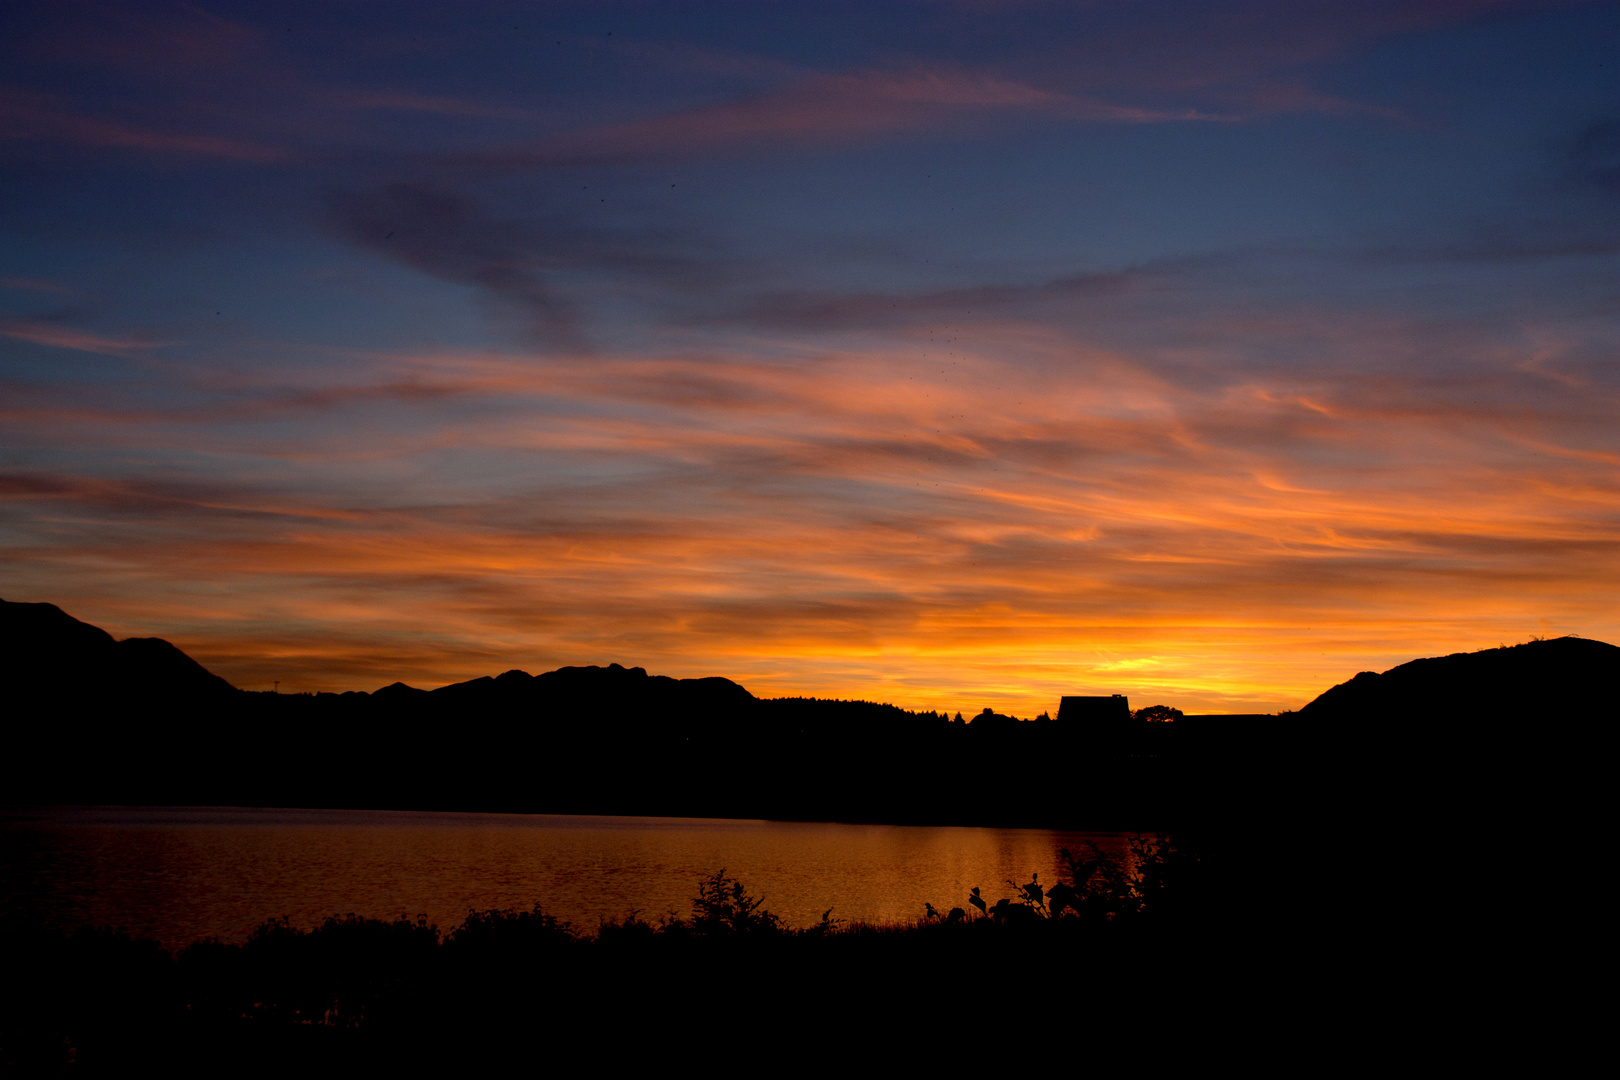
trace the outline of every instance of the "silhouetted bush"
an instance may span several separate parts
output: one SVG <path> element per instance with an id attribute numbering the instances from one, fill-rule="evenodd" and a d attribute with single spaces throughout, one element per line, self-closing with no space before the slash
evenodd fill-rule
<path id="1" fill-rule="evenodd" d="M 492 955 L 515 952 L 534 953 L 551 951 L 577 946 L 581 940 L 570 923 L 544 913 L 537 902 L 530 911 L 517 911 L 509 909 L 470 911 L 462 925 L 450 933 L 444 943 L 448 952 L 469 956 Z"/>
<path id="2" fill-rule="evenodd" d="M 727 877 L 723 869 L 699 883 L 690 924 L 691 932 L 701 936 L 771 935 L 781 931 L 778 915 L 762 909 L 764 898 L 749 897 L 741 881 Z"/>
<path id="3" fill-rule="evenodd" d="M 748 1046 L 784 1021 L 816 1016 L 834 991 L 842 1006 L 927 1024 L 955 993 L 982 1018 L 1002 1007 L 999 986 L 1023 984 L 1033 972 L 1050 972 L 1033 999 L 1052 1009 L 1089 1008 L 1145 970 L 1162 979 L 1195 968 L 1184 940 L 1162 934 L 1189 918 L 1189 906 L 1209 892 L 1203 853 L 1165 836 L 1137 837 L 1129 867 L 1094 847 L 1061 853 L 1064 880 L 1045 886 L 1035 877 L 992 902 L 977 888 L 945 917 L 930 903 L 915 921 L 884 925 L 842 923 L 828 912 L 812 927 L 789 928 L 740 882 L 721 870 L 698 882 L 689 916 L 647 921 L 634 913 L 584 934 L 539 908 L 473 911 L 445 936 L 423 918 L 387 920 L 335 915 L 311 931 L 278 919 L 264 922 L 240 945 L 201 941 L 171 956 L 154 943 L 107 930 L 64 935 L 15 932 L 2 934 L 9 987 L 0 1029 L 0 1063 L 11 1072 L 50 1072 L 73 1064 L 113 1073 L 157 1063 L 167 1072 L 239 1072 L 243 1061 L 278 1069 L 398 1066 L 419 1072 L 430 1060 L 454 1072 L 477 1057 L 490 1067 L 529 1067 L 540 1046 L 612 1044 L 628 1019 L 652 1046 L 691 1046 L 722 1017 Z M 1072 974 L 1107 971 L 1095 985 Z"/>

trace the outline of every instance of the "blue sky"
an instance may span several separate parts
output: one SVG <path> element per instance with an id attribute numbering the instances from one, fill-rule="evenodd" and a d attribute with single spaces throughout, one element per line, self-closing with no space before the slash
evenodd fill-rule
<path id="1" fill-rule="evenodd" d="M 1617 257 L 1620 244 L 1620 8 L 1613 4 L 1399 3 L 1349 5 L 1254 4 L 499 5 L 10 4 L 0 16 L 0 596 L 54 602 L 117 633 L 166 635 L 238 685 L 338 690 L 617 660 L 676 675 L 731 674 L 757 692 L 861 696 L 926 708 L 1039 712 L 1064 692 L 1119 692 L 1193 709 L 1288 709 L 1359 670 L 1546 633 L 1620 637 Z"/>

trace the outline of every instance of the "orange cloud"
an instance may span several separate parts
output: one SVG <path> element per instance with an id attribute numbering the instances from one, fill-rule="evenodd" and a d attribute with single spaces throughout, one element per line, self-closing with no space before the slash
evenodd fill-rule
<path id="1" fill-rule="evenodd" d="M 1003 323 L 944 336 L 928 331 L 794 360 L 667 355 L 536 362 L 522 353 L 355 354 L 348 366 L 298 394 L 251 384 L 236 426 L 210 427 L 205 417 L 111 416 L 124 446 L 180 428 L 193 452 L 286 461 L 265 474 L 158 486 L 66 481 L 53 472 L 13 476 L 0 504 L 35 508 L 0 563 L 9 581 L 124 633 L 166 634 L 241 685 L 349 689 L 403 679 L 428 686 L 506 669 L 617 661 L 678 675 L 731 674 L 757 693 L 863 697 L 918 707 L 1039 713 L 1065 692 L 1117 692 L 1194 711 L 1292 708 L 1358 670 L 1550 632 L 1618 637 L 1620 486 L 1602 450 L 1607 399 L 1543 379 L 1567 417 L 1556 442 L 1512 439 L 1527 423 L 1513 398 L 1525 388 L 1491 375 L 1438 408 L 1423 377 L 1251 373 L 1200 386 L 1170 381 L 1136 358 Z M 269 479 L 291 467 L 296 484 Z"/>

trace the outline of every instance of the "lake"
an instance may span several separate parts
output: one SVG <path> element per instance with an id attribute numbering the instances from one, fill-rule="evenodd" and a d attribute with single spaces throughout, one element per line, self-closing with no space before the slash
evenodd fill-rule
<path id="1" fill-rule="evenodd" d="M 120 926 L 174 948 L 208 937 L 239 943 L 265 919 L 284 916 L 309 929 L 334 913 L 383 918 L 423 915 L 446 931 L 475 909 L 541 907 L 583 929 L 636 912 L 652 922 L 665 913 L 689 914 L 698 881 L 724 868 L 791 928 L 812 925 L 831 907 L 834 919 L 877 922 L 915 920 L 930 902 L 941 912 L 963 905 L 974 885 L 992 902 L 1038 873 L 1043 884 L 1059 880 L 1059 848 L 1080 849 L 1089 841 L 1108 854 L 1128 858 L 1128 834 L 1011 829 L 866 825 L 707 819 L 229 808 L 54 807 L 0 810 L 0 913 L 66 929 L 84 925 Z"/>

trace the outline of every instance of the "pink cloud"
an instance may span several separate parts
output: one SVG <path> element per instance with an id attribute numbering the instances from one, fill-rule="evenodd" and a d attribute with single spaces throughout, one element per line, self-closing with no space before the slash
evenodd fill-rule
<path id="1" fill-rule="evenodd" d="M 14 277 L 0 277 L 0 288 L 65 295 L 71 295 L 74 291 L 71 287 L 55 282 L 43 280 Z"/>
<path id="2" fill-rule="evenodd" d="M 1304 74 L 1394 38 L 1461 24 L 1506 10 L 1546 6 L 1531 0 L 1370 0 L 1355 4 L 1307 4 L 1278 0 L 1235 0 L 1226 4 L 1170 3 L 1131 6 L 1130 18 L 1114 19 L 1109 5 L 1098 5 L 1098 14 L 1020 58 L 1026 71 L 1044 85 L 1072 92 L 1176 99 L 1221 113 L 1246 117 L 1285 113 L 1366 113 L 1405 121 L 1408 117 L 1386 106 L 1351 100 L 1313 88 Z M 1003 6 L 990 0 L 989 9 Z"/>
<path id="3" fill-rule="evenodd" d="M 256 162 L 280 161 L 287 156 L 281 149 L 250 140 L 204 133 L 152 129 L 107 118 L 84 115 L 31 94 L 32 100 L 26 100 L 18 92 L 0 99 L 0 138 L 67 143 L 86 146 L 119 148 L 156 153 Z"/>
<path id="4" fill-rule="evenodd" d="M 774 92 L 686 110 L 652 119 L 591 128 L 554 137 L 537 144 L 488 155 L 491 159 L 512 164 L 566 164 L 646 158 L 677 157 L 765 145 L 835 143 L 861 140 L 892 132 L 933 127 L 958 117 L 996 113 L 1041 113 L 1081 120 L 1116 123 L 1156 123 L 1191 120 L 1214 120 L 1222 118 L 1188 109 L 1160 109 L 1122 105 L 1046 90 L 1022 81 L 976 71 L 920 71 L 811 76 Z"/>
<path id="5" fill-rule="evenodd" d="M 188 5 L 163 10 L 156 8 L 104 8 L 65 19 L 48 38 L 33 43 L 34 49 L 62 60 L 104 67 L 121 67 L 160 77 L 176 76 L 195 69 L 234 68 L 267 45 L 269 36 L 255 27 Z"/>
<path id="6" fill-rule="evenodd" d="M 499 106 L 464 98 L 423 94 L 398 90 L 359 90 L 312 91 L 318 96 L 341 108 L 387 110 L 425 113 L 453 117 L 520 119 L 527 115 L 523 110 Z"/>
<path id="7" fill-rule="evenodd" d="M 127 356 L 164 345 L 169 343 L 129 338 L 120 339 L 104 337 L 54 324 L 22 320 L 7 320 L 0 323 L 0 335 L 46 346 L 116 356 Z"/>

